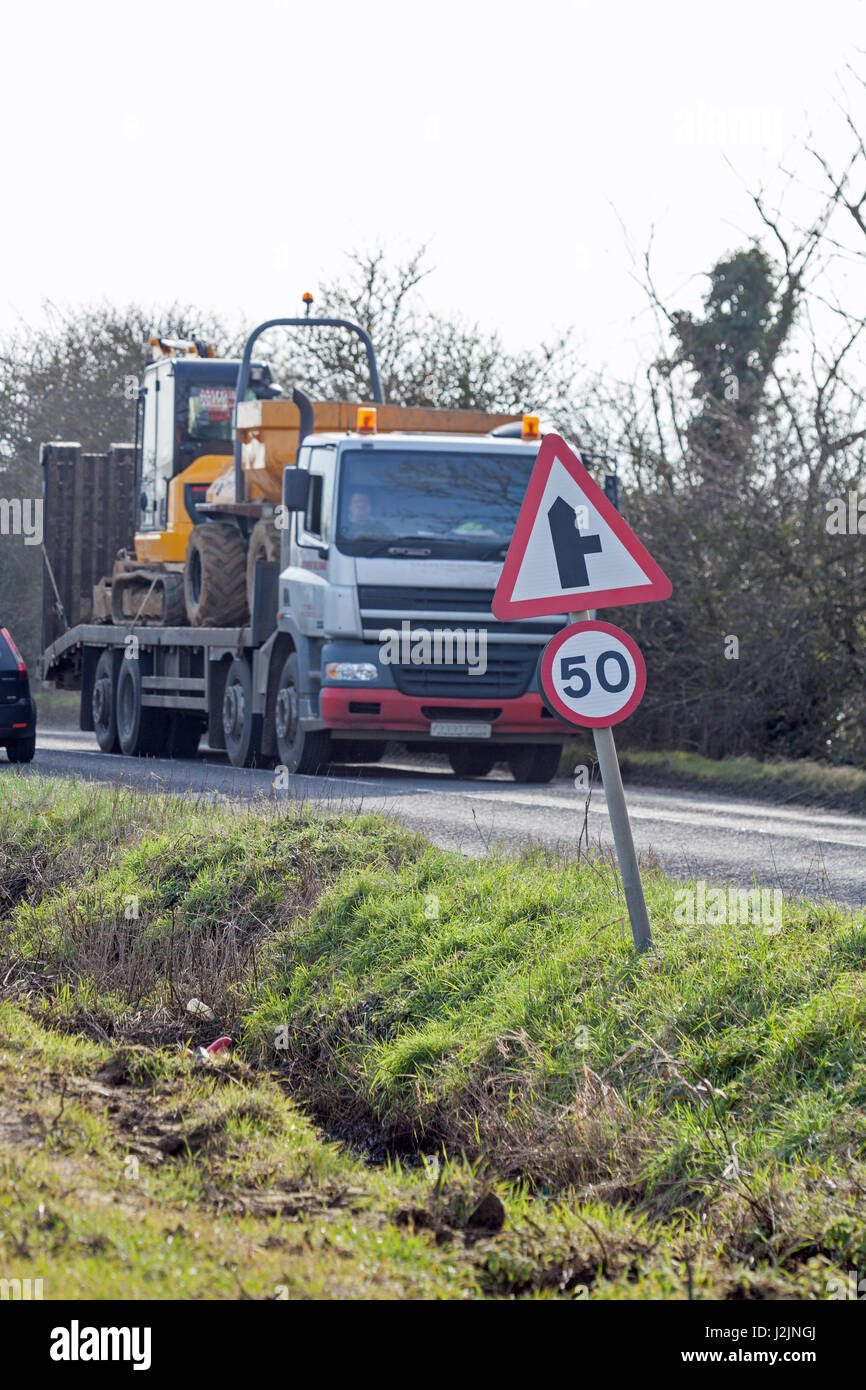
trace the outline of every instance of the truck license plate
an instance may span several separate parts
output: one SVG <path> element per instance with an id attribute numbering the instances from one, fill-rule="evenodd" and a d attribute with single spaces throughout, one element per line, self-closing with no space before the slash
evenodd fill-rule
<path id="1" fill-rule="evenodd" d="M 473 722 L 462 723 L 458 722 L 435 721 L 430 724 L 430 732 L 433 737 L 486 739 L 492 736 L 492 725 L 487 723 Z"/>

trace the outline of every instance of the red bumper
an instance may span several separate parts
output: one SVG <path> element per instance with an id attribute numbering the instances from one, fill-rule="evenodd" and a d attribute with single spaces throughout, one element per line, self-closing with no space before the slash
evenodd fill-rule
<path id="1" fill-rule="evenodd" d="M 565 732 L 565 725 L 548 715 L 539 694 L 528 694 L 512 699 L 467 699 L 453 700 L 429 697 L 410 697 L 393 690 L 362 688 L 324 687 L 320 697 L 321 712 L 327 728 L 343 730 L 386 730 L 395 735 L 429 735 L 432 720 L 476 720 L 493 725 L 493 734 L 555 734 Z"/>

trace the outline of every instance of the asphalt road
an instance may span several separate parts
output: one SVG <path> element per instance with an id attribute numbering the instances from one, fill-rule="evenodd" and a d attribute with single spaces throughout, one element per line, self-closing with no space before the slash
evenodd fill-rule
<path id="1" fill-rule="evenodd" d="M 500 847 L 513 852 L 535 841 L 574 855 L 581 841 L 608 847 L 612 842 L 602 788 L 594 788 L 585 825 L 584 798 L 566 779 L 542 787 L 517 785 L 504 772 L 475 780 L 456 779 L 443 760 L 403 760 L 375 766 L 335 769 L 328 778 L 293 777 L 287 792 L 274 793 L 272 772 L 232 768 L 222 755 L 202 751 L 193 761 L 143 760 L 101 754 L 92 735 L 75 731 L 42 729 L 32 770 L 47 775 L 76 775 L 110 783 L 121 777 L 127 784 L 180 793 L 202 794 L 235 800 L 277 795 L 321 801 L 346 809 L 363 808 L 386 812 L 440 844 L 474 856 Z M 644 859 L 658 861 L 672 874 L 743 886 L 773 888 L 858 906 L 866 906 L 866 817 L 709 795 L 626 786 L 635 844 Z M 4 760 L 0 761 L 0 777 L 16 773 Z"/>

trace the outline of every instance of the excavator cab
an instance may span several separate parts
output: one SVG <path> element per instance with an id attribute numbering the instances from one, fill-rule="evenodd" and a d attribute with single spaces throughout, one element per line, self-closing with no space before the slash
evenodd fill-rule
<path id="1" fill-rule="evenodd" d="M 198 508 L 205 500 L 209 485 L 221 474 L 233 453 L 233 420 L 240 361 L 216 358 L 205 343 L 156 337 L 150 341 L 155 358 L 145 368 L 143 382 L 138 391 L 135 439 L 135 483 L 133 488 L 134 558 L 121 551 L 114 565 L 110 589 L 110 610 L 114 623 L 142 622 L 168 625 L 185 624 L 184 571 L 188 542 L 199 520 Z M 269 399 L 280 394 L 266 363 L 254 363 L 243 389 L 244 400 Z"/>
<path id="2" fill-rule="evenodd" d="M 136 559 L 147 562 L 183 563 L 191 530 L 198 520 L 197 505 L 204 501 L 208 487 L 224 468 L 233 451 L 232 425 L 239 361 L 205 356 L 195 351 L 182 356 L 167 352 L 146 367 L 139 393 L 136 435 L 136 494 L 135 541 Z M 267 365 L 258 362 L 252 367 L 245 399 L 267 399 L 279 394 Z"/>

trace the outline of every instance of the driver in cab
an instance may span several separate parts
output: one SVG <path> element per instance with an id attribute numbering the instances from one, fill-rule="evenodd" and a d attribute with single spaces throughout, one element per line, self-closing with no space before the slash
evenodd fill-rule
<path id="1" fill-rule="evenodd" d="M 361 490 L 355 490 L 349 496 L 347 512 L 343 525 L 343 532 L 348 539 L 371 539 L 386 538 L 394 534 L 386 524 L 374 519 L 371 499 L 368 492 Z"/>

